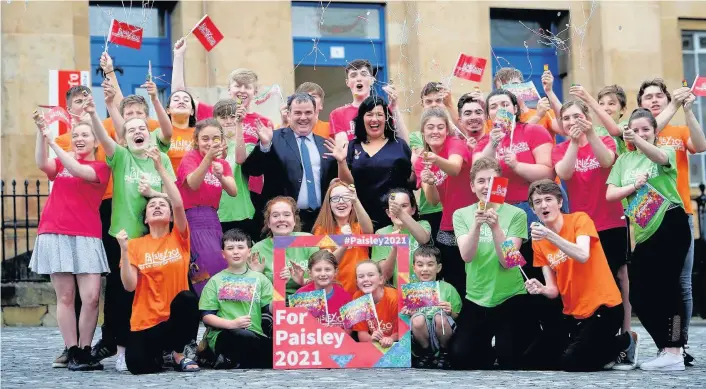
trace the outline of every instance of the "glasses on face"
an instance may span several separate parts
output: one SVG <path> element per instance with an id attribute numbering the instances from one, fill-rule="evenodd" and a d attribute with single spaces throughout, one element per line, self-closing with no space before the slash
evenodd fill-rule
<path id="1" fill-rule="evenodd" d="M 343 203 L 343 202 L 347 203 L 351 202 L 351 199 L 349 197 L 345 196 L 333 196 L 331 197 L 330 198 L 330 202 L 333 203 Z"/>

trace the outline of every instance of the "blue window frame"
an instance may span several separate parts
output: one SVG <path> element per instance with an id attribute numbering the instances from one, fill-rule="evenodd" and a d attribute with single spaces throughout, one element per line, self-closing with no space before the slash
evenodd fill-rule
<path id="1" fill-rule="evenodd" d="M 376 72 L 375 91 L 383 97 L 382 84 L 388 81 L 385 41 L 385 7 L 379 4 L 365 4 L 325 2 L 325 11 L 322 12 L 322 4 L 318 2 L 301 2 L 297 1 L 292 3 L 292 26 L 294 61 L 294 66 L 339 67 L 344 67 L 351 61 L 357 59 L 368 59 Z M 332 51 L 338 54 L 337 58 L 331 58 Z"/>
<path id="2" fill-rule="evenodd" d="M 116 73 L 123 95 L 138 94 L 147 97 L 146 90 L 139 87 L 145 82 L 148 71 L 148 62 L 151 61 L 153 78 L 160 92 L 160 101 L 166 106 L 166 99 L 169 95 L 172 70 L 171 19 L 170 13 L 174 6 L 175 2 L 153 2 L 152 8 L 143 10 L 138 4 L 131 8 L 123 6 L 121 2 L 114 3 L 90 2 L 89 19 L 91 35 L 90 40 L 92 79 L 92 89 L 98 112 L 102 118 L 107 117 L 101 84 L 103 80 L 95 71 L 100 68 L 100 57 L 105 47 L 111 16 L 121 21 L 144 27 L 142 46 L 137 50 L 108 43 L 108 54 L 112 57 L 115 67 L 122 69 L 122 74 Z M 150 117 L 154 117 L 154 110 L 149 99 L 147 99 L 150 109 Z"/>

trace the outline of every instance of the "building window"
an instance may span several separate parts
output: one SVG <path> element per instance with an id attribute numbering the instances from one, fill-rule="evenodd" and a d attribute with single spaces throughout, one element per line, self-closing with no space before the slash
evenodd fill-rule
<path id="1" fill-rule="evenodd" d="M 126 23 L 143 28 L 143 38 L 161 38 L 166 36 L 165 19 L 166 10 L 157 8 L 141 8 L 137 6 L 130 8 L 119 5 L 108 5 L 92 4 L 89 8 L 89 21 L 90 35 L 95 36 L 107 36 L 109 32 L 111 22 L 113 18 Z"/>
<path id="2" fill-rule="evenodd" d="M 320 38 L 324 37 L 335 38 L 357 38 L 377 40 L 381 38 L 381 30 L 379 22 L 381 9 L 374 6 L 368 8 L 330 7 L 325 7 L 325 12 L 321 6 L 311 6 L 307 4 L 296 3 L 292 5 L 292 37 Z"/>
<path id="3" fill-rule="evenodd" d="M 698 75 L 706 75 L 706 31 L 682 31 L 682 46 L 684 70 L 684 75 L 690 86 Z M 690 155 L 690 181 L 692 186 L 697 186 L 701 183 L 706 181 L 706 168 L 705 157 L 703 153 L 696 155 Z M 693 107 L 693 112 L 701 124 L 706 123 L 706 98 L 702 97 L 697 97 Z"/>

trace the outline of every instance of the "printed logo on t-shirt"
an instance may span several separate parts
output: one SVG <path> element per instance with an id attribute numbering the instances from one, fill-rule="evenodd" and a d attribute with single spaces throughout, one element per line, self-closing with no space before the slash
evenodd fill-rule
<path id="1" fill-rule="evenodd" d="M 439 169 L 434 174 L 435 181 L 435 185 L 438 186 L 442 185 L 448 176 L 443 170 Z"/>
<path id="2" fill-rule="evenodd" d="M 677 151 L 685 151 L 685 148 L 683 140 L 679 138 L 675 138 L 671 136 L 661 136 L 659 137 L 658 138 L 658 145 L 661 146 L 668 146 L 673 148 Z"/>
<path id="3" fill-rule="evenodd" d="M 568 256 L 563 252 L 559 250 L 555 253 L 553 253 L 547 254 L 547 260 L 549 263 L 551 268 L 553 269 L 568 259 Z"/>
<path id="4" fill-rule="evenodd" d="M 162 252 L 156 253 L 145 253 L 144 262 L 137 267 L 141 270 L 159 267 L 166 265 L 170 263 L 176 262 L 182 259 L 182 255 L 179 249 L 173 249 L 171 250 L 167 249 Z"/>
<path id="5" fill-rule="evenodd" d="M 257 130 L 255 126 L 250 123 L 247 123 L 243 122 L 243 131 L 244 139 L 248 144 L 246 135 L 252 137 L 256 138 L 254 139 L 259 139 Z"/>
<path id="6" fill-rule="evenodd" d="M 146 178 L 150 186 L 161 186 L 162 181 L 159 175 L 151 173 L 145 172 L 132 166 L 130 169 L 130 171 L 125 174 L 125 182 L 131 184 L 138 184 L 143 177 Z"/>
<path id="7" fill-rule="evenodd" d="M 588 157 L 581 159 L 577 159 L 575 165 L 575 170 L 578 172 L 586 172 L 600 168 L 600 164 L 595 157 Z"/>
<path id="8" fill-rule="evenodd" d="M 208 184 L 208 185 L 220 187 L 222 185 L 221 184 L 218 178 L 210 172 L 207 172 L 204 178 L 204 183 Z"/>
<path id="9" fill-rule="evenodd" d="M 58 177 L 70 178 L 74 176 L 64 167 L 62 171 L 57 174 L 57 178 Z"/>
<path id="10" fill-rule="evenodd" d="M 185 139 L 181 137 L 177 137 L 176 139 L 171 139 L 170 150 L 168 151 L 173 152 L 179 152 L 184 151 L 191 150 L 193 141 L 190 139 Z"/>
<path id="11" fill-rule="evenodd" d="M 514 144 L 510 147 L 499 147 L 496 151 L 496 159 L 503 159 L 506 153 L 511 152 L 516 155 L 520 153 L 530 151 L 529 146 L 527 142 L 519 142 Z"/>
<path id="12" fill-rule="evenodd" d="M 480 231 L 479 242 L 486 243 L 494 242 L 493 241 L 492 231 L 491 228 L 486 223 L 482 223 Z M 503 228 L 504 235 L 507 236 L 508 234 L 508 230 Z"/>
<path id="13" fill-rule="evenodd" d="M 640 169 L 630 169 L 626 170 L 623 176 L 623 184 L 626 185 L 634 183 L 636 180 L 637 176 L 642 175 L 645 173 L 648 173 L 648 179 L 658 176 L 657 168 L 657 164 L 653 164 L 648 170 Z"/>

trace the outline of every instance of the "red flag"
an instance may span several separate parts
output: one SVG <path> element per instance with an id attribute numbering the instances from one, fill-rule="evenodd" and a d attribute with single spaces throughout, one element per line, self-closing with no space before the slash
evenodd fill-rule
<path id="1" fill-rule="evenodd" d="M 486 199 L 486 203 L 492 203 L 501 204 L 505 202 L 505 198 L 507 193 L 508 184 L 509 182 L 508 178 L 498 177 L 492 177 L 490 184 L 490 189 L 487 194 Z"/>
<path id="2" fill-rule="evenodd" d="M 702 97 L 706 97 L 706 77 L 698 76 L 697 76 L 692 87 L 692 91 L 694 95 Z"/>
<path id="3" fill-rule="evenodd" d="M 196 36 L 207 51 L 211 51 L 223 38 L 222 34 L 217 28 L 213 22 L 208 15 L 205 15 L 197 24 L 191 32 Z"/>
<path id="4" fill-rule="evenodd" d="M 46 125 L 48 126 L 55 122 L 59 121 L 64 123 L 70 127 L 71 125 L 71 118 L 67 111 L 63 107 L 57 106 L 41 106 L 39 107 L 48 109 L 47 111 L 43 111 L 43 115 Z"/>
<path id="5" fill-rule="evenodd" d="M 454 69 L 454 76 L 464 79 L 476 82 L 480 82 L 482 78 L 487 60 L 484 58 L 469 56 L 461 53 Z"/>
<path id="6" fill-rule="evenodd" d="M 109 36 L 108 41 L 115 44 L 139 50 L 141 47 L 143 33 L 143 29 L 139 27 L 131 25 L 127 23 L 118 21 L 114 18 L 111 23 L 110 35 Z"/>

